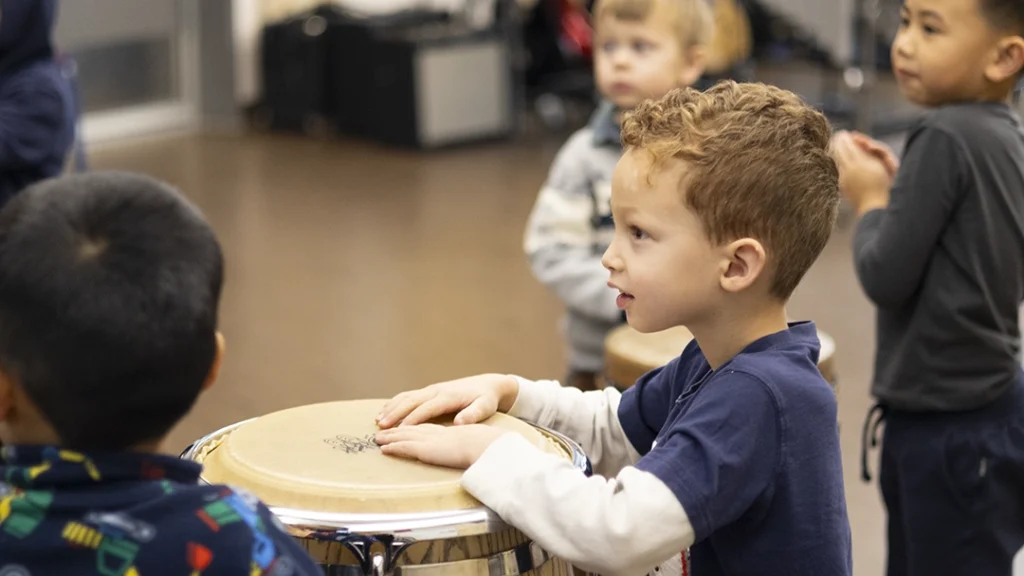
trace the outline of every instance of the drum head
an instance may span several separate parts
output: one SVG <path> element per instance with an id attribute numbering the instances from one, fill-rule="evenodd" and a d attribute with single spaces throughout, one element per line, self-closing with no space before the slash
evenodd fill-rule
<path id="1" fill-rule="evenodd" d="M 606 346 L 610 353 L 628 357 L 635 361 L 648 366 L 661 366 L 681 354 L 683 350 L 693 338 L 692 334 L 685 326 L 677 326 L 663 331 L 651 333 L 641 333 L 627 325 L 622 325 L 610 332 L 606 342 Z"/>
<path id="2" fill-rule="evenodd" d="M 654 369 L 667 364 L 680 355 L 693 338 L 692 334 L 684 327 L 680 326 L 656 333 L 640 333 L 628 325 L 623 325 L 611 330 L 605 341 L 605 375 L 615 386 L 623 390 L 632 386 L 641 376 Z M 832 361 L 837 347 L 831 336 L 819 330 L 818 335 L 820 344 L 819 367 L 826 379 L 835 386 L 835 372 Z"/>
<path id="3" fill-rule="evenodd" d="M 633 385 L 642 375 L 655 368 L 664 365 L 679 356 L 693 338 L 688 329 L 682 326 L 674 327 L 664 331 L 653 333 L 640 333 L 628 325 L 624 324 L 612 330 L 606 339 L 605 346 L 605 375 L 617 387 L 625 389 Z"/>
<path id="4" fill-rule="evenodd" d="M 292 408 L 257 418 L 238 426 L 206 448 L 195 458 L 204 464 L 203 480 L 211 483 L 235 485 L 247 489 L 270 506 L 329 512 L 388 514 L 470 509 L 482 506 L 459 486 L 462 470 L 431 466 L 408 460 L 384 455 L 373 439 L 378 429 L 373 419 L 387 400 L 360 400 L 331 402 Z M 540 448 L 570 459 L 563 448 L 525 422 L 503 414 L 497 414 L 483 423 L 519 433 Z M 437 423 L 450 425 L 451 417 Z"/>
<path id="5" fill-rule="evenodd" d="M 834 356 L 836 349 L 835 341 L 831 336 L 819 330 L 818 335 L 820 344 L 819 361 L 822 362 L 829 360 Z"/>

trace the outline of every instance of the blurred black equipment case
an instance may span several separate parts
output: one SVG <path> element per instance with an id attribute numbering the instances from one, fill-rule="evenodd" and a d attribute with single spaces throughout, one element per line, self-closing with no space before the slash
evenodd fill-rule
<path id="1" fill-rule="evenodd" d="M 346 23 L 331 26 L 332 53 L 339 64 L 334 101 L 337 125 L 341 132 L 367 137 L 389 145 L 417 148 L 435 148 L 475 141 L 505 137 L 512 133 L 514 124 L 513 81 L 509 47 L 505 37 L 498 31 L 468 29 L 457 22 L 432 20 L 409 23 L 378 22 Z M 352 31 L 352 26 L 363 30 Z"/>

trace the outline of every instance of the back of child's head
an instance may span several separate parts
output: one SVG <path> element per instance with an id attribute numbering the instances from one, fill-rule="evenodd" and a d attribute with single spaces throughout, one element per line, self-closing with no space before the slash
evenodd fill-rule
<path id="1" fill-rule="evenodd" d="M 625 116 L 621 137 L 627 150 L 643 150 L 651 155 L 655 165 L 673 158 L 685 162 L 687 174 L 679 185 L 686 206 L 698 217 L 711 243 L 720 244 L 748 236 L 763 243 L 772 272 L 770 294 L 786 301 L 829 240 L 839 208 L 838 171 L 828 151 L 831 129 L 826 118 L 789 91 L 761 84 L 739 84 L 727 80 L 702 93 L 692 89 L 676 89 L 659 100 L 647 101 Z"/>
<path id="2" fill-rule="evenodd" d="M 222 256 L 218 240 L 199 212 L 170 186 L 145 176 L 122 173 L 95 173 L 45 181 L 23 191 L 0 212 L 0 370 L 27 394 L 67 448 L 82 450 L 119 450 L 159 440 L 189 411 L 206 381 L 217 353 L 216 326 L 222 279 Z"/>
<path id="3" fill-rule="evenodd" d="M 594 9 L 594 20 L 599 23 L 603 17 L 610 16 L 618 20 L 638 22 L 644 22 L 656 12 L 659 19 L 667 19 L 676 35 L 681 47 L 685 49 L 700 45 L 706 45 L 710 43 L 714 28 L 713 12 L 709 0 L 597 0 Z"/>

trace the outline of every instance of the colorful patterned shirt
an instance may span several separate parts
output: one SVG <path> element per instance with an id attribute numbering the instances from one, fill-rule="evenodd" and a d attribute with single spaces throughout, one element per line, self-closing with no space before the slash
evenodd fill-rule
<path id="1" fill-rule="evenodd" d="M 122 452 L 83 454 L 54 447 L 5 446 L 0 451 L 0 576 L 144 576 L 167 575 L 323 576 L 323 572 L 258 499 L 236 488 L 198 484 L 200 465 L 163 455 Z"/>

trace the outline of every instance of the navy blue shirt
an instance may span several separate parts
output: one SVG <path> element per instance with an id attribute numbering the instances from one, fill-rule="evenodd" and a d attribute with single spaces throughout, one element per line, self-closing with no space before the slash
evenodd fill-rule
<path id="1" fill-rule="evenodd" d="M 846 576 L 852 573 L 851 538 L 845 500 L 835 394 L 817 369 L 820 345 L 814 324 L 806 321 L 755 341 L 714 372 L 695 341 L 690 343 L 678 359 L 645 375 L 623 395 L 618 415 L 628 439 L 642 456 L 636 467 L 654 474 L 673 491 L 689 518 L 697 536 L 690 550 L 692 573 L 701 576 Z"/>
<path id="2" fill-rule="evenodd" d="M 0 206 L 26 187 L 38 181 L 60 174 L 74 138 L 76 114 L 71 86 L 55 58 L 51 38 L 57 15 L 57 0 L 0 0 Z"/>
<path id="3" fill-rule="evenodd" d="M 0 453 L 0 574 L 44 576 L 140 576 L 169 575 L 324 576 L 321 570 L 262 503 L 246 492 L 221 486 L 197 485 L 201 466 L 168 456 L 132 453 L 82 454 L 53 447 L 5 446 Z"/>

